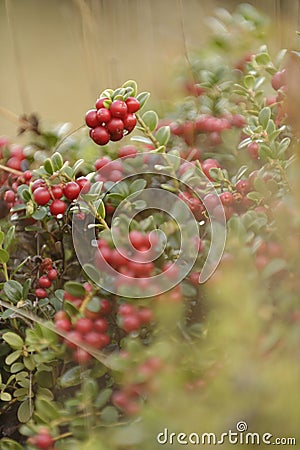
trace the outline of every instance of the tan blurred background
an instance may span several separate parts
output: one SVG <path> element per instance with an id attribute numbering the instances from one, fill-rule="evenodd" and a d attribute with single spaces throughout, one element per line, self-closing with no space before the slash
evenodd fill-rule
<path id="1" fill-rule="evenodd" d="M 37 112 L 44 118 L 53 123 L 64 121 L 72 122 L 75 127 L 82 124 L 85 110 L 91 107 L 100 91 L 109 86 L 114 87 L 130 78 L 137 79 L 140 89 L 152 90 L 154 98 L 167 98 L 171 95 L 170 79 L 180 58 L 184 61 L 184 48 L 192 49 L 200 46 L 208 32 L 203 20 L 218 6 L 232 10 L 240 1 L 194 0 L 0 0 L 0 49 L 1 61 L 0 84 L 0 106 L 19 114 L 23 112 Z M 254 0 L 248 2 L 268 14 L 274 24 L 274 38 L 278 45 L 292 47 L 296 45 L 296 34 L 300 13 L 300 0 Z M 0 134 L 15 135 L 15 124 L 0 114 Z"/>

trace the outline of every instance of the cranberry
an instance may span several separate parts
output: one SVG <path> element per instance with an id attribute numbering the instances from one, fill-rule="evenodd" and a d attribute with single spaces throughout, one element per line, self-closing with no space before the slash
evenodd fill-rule
<path id="1" fill-rule="evenodd" d="M 62 216 L 66 210 L 67 206 L 65 202 L 59 199 L 55 199 L 51 204 L 50 207 L 50 211 L 52 215 L 58 217 L 58 216 Z"/>
<path id="2" fill-rule="evenodd" d="M 248 152 L 251 158 L 254 159 L 258 159 L 259 155 L 259 144 L 256 142 L 251 142 L 247 147 Z"/>
<path id="3" fill-rule="evenodd" d="M 105 156 L 103 157 L 102 157 L 96 160 L 95 165 L 95 169 L 98 170 L 102 169 L 103 167 L 111 162 L 111 159 L 109 157 Z"/>
<path id="4" fill-rule="evenodd" d="M 138 250 L 145 246 L 148 248 L 150 248 L 150 243 L 148 237 L 144 235 L 139 231 L 137 230 L 132 230 L 134 231 L 130 231 L 129 236 L 130 241 L 134 247 Z"/>
<path id="5" fill-rule="evenodd" d="M 41 187 L 44 187 L 45 185 L 45 181 L 41 179 L 38 179 L 33 182 L 31 188 L 33 193 L 37 188 Z"/>
<path id="6" fill-rule="evenodd" d="M 68 320 L 69 319 L 67 313 L 65 311 L 61 310 L 57 312 L 54 317 L 54 321 L 57 322 L 59 320 L 64 319 Z"/>
<path id="7" fill-rule="evenodd" d="M 108 122 L 107 127 L 108 131 L 113 134 L 117 133 L 122 133 L 124 129 L 124 124 L 122 120 L 118 118 L 113 118 Z"/>
<path id="8" fill-rule="evenodd" d="M 121 171 L 117 170 L 112 170 L 109 176 L 109 180 L 115 182 L 117 182 L 123 179 L 123 173 Z"/>
<path id="9" fill-rule="evenodd" d="M 76 362 L 80 364 L 84 364 L 88 363 L 91 359 L 91 355 L 88 352 L 81 348 L 76 348 L 73 354 L 73 356 Z"/>
<path id="10" fill-rule="evenodd" d="M 97 116 L 99 123 L 105 123 L 109 122 L 111 118 L 111 114 L 109 110 L 105 108 L 99 108 L 97 112 Z"/>
<path id="11" fill-rule="evenodd" d="M 91 128 L 94 128 L 98 126 L 99 124 L 98 116 L 97 115 L 97 111 L 96 109 L 92 109 L 87 112 L 85 118 L 86 125 Z"/>
<path id="12" fill-rule="evenodd" d="M 129 133 L 135 128 L 137 121 L 137 120 L 134 114 L 129 114 L 123 119 L 124 127 L 128 132 Z"/>
<path id="13" fill-rule="evenodd" d="M 251 186 L 249 181 L 245 179 L 241 180 L 239 180 L 236 184 L 236 188 L 239 193 L 244 196 L 247 195 L 250 190 Z"/>
<path id="14" fill-rule="evenodd" d="M 78 198 L 80 191 L 80 186 L 75 182 L 71 181 L 66 184 L 63 190 L 65 197 L 70 200 L 73 200 Z"/>
<path id="15" fill-rule="evenodd" d="M 207 159 L 203 162 L 202 167 L 204 174 L 206 175 L 208 179 L 212 181 L 212 179 L 210 175 L 210 170 L 214 168 L 221 168 L 221 167 L 217 160 L 209 158 L 210 159 Z"/>
<path id="16" fill-rule="evenodd" d="M 56 279 L 58 275 L 58 274 L 57 270 L 52 268 L 52 269 L 49 270 L 47 274 L 48 279 L 52 281 Z"/>
<path id="17" fill-rule="evenodd" d="M 108 98 L 104 97 L 97 99 L 95 106 L 96 106 L 97 110 L 98 110 L 104 107 L 104 101 L 110 100 Z"/>
<path id="18" fill-rule="evenodd" d="M 21 162 L 22 162 L 19 158 L 15 157 L 12 157 L 7 161 L 6 165 L 11 168 L 17 170 L 21 170 Z"/>
<path id="19" fill-rule="evenodd" d="M 279 71 L 273 75 L 272 80 L 272 85 L 273 89 L 277 91 L 278 90 L 285 85 L 286 81 L 286 77 L 287 73 L 286 74 L 286 69 L 281 70 L 283 71 Z"/>
<path id="20" fill-rule="evenodd" d="M 47 204 L 50 201 L 51 197 L 49 192 L 46 188 L 40 187 L 34 191 L 33 196 L 35 201 L 38 205 L 43 206 Z"/>
<path id="21" fill-rule="evenodd" d="M 222 192 L 220 195 L 220 199 L 223 205 L 227 206 L 231 206 L 232 205 L 234 201 L 234 197 L 232 193 L 230 192 Z"/>
<path id="22" fill-rule="evenodd" d="M 135 331 L 140 327 L 141 323 L 140 318 L 137 316 L 139 315 L 128 315 L 122 318 L 122 328 L 128 333 Z"/>
<path id="23" fill-rule="evenodd" d="M 4 200 L 8 203 L 14 203 L 16 196 L 15 192 L 11 190 L 9 190 L 5 192 L 4 196 Z"/>
<path id="24" fill-rule="evenodd" d="M 93 325 L 93 321 L 87 318 L 79 318 L 76 323 L 75 326 L 76 332 L 77 330 L 80 334 L 84 335 L 92 331 Z"/>
<path id="25" fill-rule="evenodd" d="M 84 342 L 88 345 L 94 348 L 98 349 L 102 347 L 102 342 L 101 335 L 95 331 L 89 331 L 84 337 Z"/>
<path id="26" fill-rule="evenodd" d="M 79 345 L 82 341 L 82 337 L 80 333 L 77 331 L 73 330 L 69 332 L 66 339 L 65 340 L 67 347 L 70 348 L 74 349 L 78 347 L 78 343 Z"/>
<path id="27" fill-rule="evenodd" d="M 189 279 L 192 284 L 196 286 L 200 285 L 199 284 L 199 279 L 200 273 L 198 272 L 193 272 L 189 275 Z"/>
<path id="28" fill-rule="evenodd" d="M 232 116 L 231 123 L 232 125 L 238 128 L 243 128 L 245 126 L 246 122 L 246 121 L 245 117 L 239 114 L 235 114 Z"/>
<path id="29" fill-rule="evenodd" d="M 51 280 L 45 275 L 44 275 L 40 277 L 38 281 L 38 285 L 42 288 L 49 288 L 52 284 Z"/>
<path id="30" fill-rule="evenodd" d="M 126 103 L 127 107 L 128 113 L 133 113 L 137 112 L 140 108 L 140 104 L 138 100 L 134 97 L 128 97 L 128 98 L 125 103 Z"/>
<path id="31" fill-rule="evenodd" d="M 55 325 L 58 330 L 67 332 L 71 330 L 71 324 L 70 320 L 66 319 L 60 319 L 55 322 Z"/>
<path id="32" fill-rule="evenodd" d="M 165 273 L 166 277 L 170 280 L 177 280 L 179 274 L 179 270 L 175 263 L 167 262 L 169 263 L 164 264 L 162 271 Z"/>
<path id="33" fill-rule="evenodd" d="M 111 311 L 111 305 L 109 301 L 107 299 L 103 298 L 100 302 L 100 314 L 103 315 L 108 315 Z"/>
<path id="34" fill-rule="evenodd" d="M 123 317 L 131 315 L 133 315 L 136 313 L 136 309 L 133 305 L 128 303 L 123 303 L 125 304 L 121 304 L 118 310 L 119 314 Z"/>
<path id="35" fill-rule="evenodd" d="M 60 199 L 63 195 L 63 190 L 60 186 L 56 185 L 58 186 L 53 186 L 51 189 L 51 193 L 53 198 L 56 199 Z"/>
<path id="36" fill-rule="evenodd" d="M 141 308 L 138 313 L 138 317 L 139 317 L 141 323 L 143 324 L 147 324 L 153 321 L 153 316 L 154 318 L 153 312 L 151 309 L 147 308 Z"/>
<path id="37" fill-rule="evenodd" d="M 35 291 L 35 296 L 42 299 L 47 297 L 47 293 L 45 289 L 41 288 L 37 288 Z"/>
<path id="38" fill-rule="evenodd" d="M 108 344 L 109 346 L 110 341 L 110 337 L 106 334 L 104 333 L 100 333 L 99 335 L 99 339 L 101 342 L 101 348 L 103 348 L 107 346 Z"/>
<path id="39" fill-rule="evenodd" d="M 128 110 L 127 106 L 125 102 L 120 100 L 114 100 L 110 106 L 110 111 L 112 116 L 118 118 L 123 118 L 127 115 L 128 111 Z"/>
<path id="40" fill-rule="evenodd" d="M 80 191 L 83 195 L 84 194 L 88 193 L 91 187 L 91 183 L 90 182 L 87 178 L 83 177 L 81 177 L 77 179 L 76 182 L 79 186 L 80 187 Z"/>
<path id="41" fill-rule="evenodd" d="M 104 145 L 108 143 L 110 139 L 110 135 L 108 131 L 104 127 L 100 126 L 98 126 L 92 130 L 91 131 L 90 135 L 94 142 L 99 145 Z"/>
<path id="42" fill-rule="evenodd" d="M 101 333 L 105 333 L 107 331 L 108 327 L 108 323 L 105 319 L 100 317 L 95 320 L 93 324 L 93 329 L 98 332 Z"/>
<path id="43" fill-rule="evenodd" d="M 32 440 L 33 444 L 41 450 L 48 450 L 51 448 L 52 448 L 54 442 L 53 439 L 49 433 L 48 430 L 40 430 L 39 434 L 32 438 Z"/>

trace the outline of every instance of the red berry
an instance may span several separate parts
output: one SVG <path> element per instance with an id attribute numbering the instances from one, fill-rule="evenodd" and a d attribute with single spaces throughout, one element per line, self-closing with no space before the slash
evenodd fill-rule
<path id="1" fill-rule="evenodd" d="M 38 281 L 38 285 L 42 288 L 49 288 L 52 284 L 51 280 L 45 275 L 44 275 L 40 277 Z"/>
<path id="2" fill-rule="evenodd" d="M 109 122 L 111 118 L 111 114 L 109 110 L 105 108 L 99 108 L 97 112 L 97 116 L 99 123 L 105 123 Z"/>
<path id="3" fill-rule="evenodd" d="M 58 322 L 56 321 L 63 319 L 69 320 L 69 318 L 66 312 L 62 310 L 61 310 L 57 312 L 54 317 L 54 322 Z"/>
<path id="4" fill-rule="evenodd" d="M 75 182 L 71 181 L 66 184 L 63 190 L 65 197 L 70 200 L 73 200 L 78 198 L 80 191 L 80 186 Z"/>
<path id="5" fill-rule="evenodd" d="M 55 322 L 55 325 L 58 330 L 67 332 L 71 330 L 71 324 L 70 320 L 66 319 L 60 319 Z"/>
<path id="6" fill-rule="evenodd" d="M 248 152 L 252 159 L 258 159 L 259 155 L 259 144 L 256 142 L 251 142 L 247 147 Z"/>
<path id="7" fill-rule="evenodd" d="M 232 205 L 234 201 L 234 197 L 232 193 L 230 192 L 222 192 L 220 195 L 220 199 L 223 205 L 230 206 Z"/>
<path id="8" fill-rule="evenodd" d="M 21 162 L 22 162 L 19 158 L 15 157 L 12 157 L 7 161 L 6 165 L 11 168 L 17 170 L 21 170 Z"/>
<path id="9" fill-rule="evenodd" d="M 16 196 L 14 191 L 10 190 L 9 190 L 5 192 L 4 196 L 4 200 L 8 203 L 14 203 L 15 199 Z"/>
<path id="10" fill-rule="evenodd" d="M 104 97 L 97 99 L 95 106 L 96 106 L 97 110 L 99 110 L 99 109 L 104 107 L 104 101 L 109 100 L 108 98 Z"/>
<path id="11" fill-rule="evenodd" d="M 32 178 L 32 172 L 30 170 L 26 170 L 23 175 L 23 176 L 25 180 L 26 181 L 30 181 Z"/>
<path id="12" fill-rule="evenodd" d="M 153 321 L 153 312 L 151 309 L 147 308 L 141 308 L 138 313 L 138 316 L 142 324 L 147 324 Z"/>
<path id="13" fill-rule="evenodd" d="M 98 332 L 101 333 L 105 333 L 107 331 L 108 327 L 108 323 L 105 319 L 100 317 L 101 318 L 97 318 L 93 323 L 93 329 Z"/>
<path id="14" fill-rule="evenodd" d="M 122 317 L 134 315 L 136 314 L 136 309 L 132 304 L 124 303 L 125 304 L 121 304 L 118 310 L 118 312 Z"/>
<path id="15" fill-rule="evenodd" d="M 127 107 L 128 113 L 133 113 L 137 112 L 140 108 L 140 104 L 138 100 L 134 97 L 128 97 L 128 98 L 125 103 L 126 103 Z"/>
<path id="16" fill-rule="evenodd" d="M 47 297 L 47 293 L 45 289 L 41 288 L 37 288 L 35 291 L 35 296 L 39 298 L 43 298 L 42 299 Z"/>
<path id="17" fill-rule="evenodd" d="M 120 158 L 125 157 L 132 157 L 136 156 L 138 152 L 136 147 L 132 145 L 126 145 L 128 146 L 121 147 L 119 150 L 118 155 Z"/>
<path id="18" fill-rule="evenodd" d="M 43 206 L 47 204 L 50 201 L 51 197 L 49 192 L 46 188 L 40 187 L 34 191 L 33 196 L 35 201 L 38 205 Z"/>
<path id="19" fill-rule="evenodd" d="M 198 272 L 193 272 L 189 275 L 189 279 L 192 284 L 196 286 L 200 285 L 199 284 L 199 279 L 200 273 Z"/>
<path id="20" fill-rule="evenodd" d="M 98 126 L 92 130 L 91 131 L 90 135 L 94 142 L 99 145 L 105 145 L 109 142 L 110 138 L 110 136 L 109 132 L 105 128 L 101 126 Z"/>
<path id="21" fill-rule="evenodd" d="M 105 156 L 103 157 L 102 157 L 97 160 L 96 159 L 95 165 L 95 169 L 98 170 L 102 169 L 103 167 L 111 162 L 111 159 L 109 157 Z"/>
<path id="22" fill-rule="evenodd" d="M 109 180 L 115 182 L 117 182 L 123 179 L 123 173 L 121 171 L 117 170 L 112 170 L 109 175 Z"/>
<path id="23" fill-rule="evenodd" d="M 103 315 L 108 315 L 111 311 L 111 306 L 110 302 L 106 299 L 105 300 L 104 298 L 100 300 L 100 314 Z"/>
<path id="24" fill-rule="evenodd" d="M 47 274 L 48 279 L 52 281 L 56 279 L 58 275 L 58 274 L 57 270 L 52 268 L 52 269 L 49 270 Z"/>
<path id="25" fill-rule="evenodd" d="M 236 114 L 232 116 L 231 123 L 234 126 L 238 128 L 243 128 L 245 126 L 246 122 L 246 121 L 245 117 L 239 114 Z"/>
<path id="26" fill-rule="evenodd" d="M 87 318 L 79 318 L 76 323 L 75 326 L 76 332 L 77 330 L 80 334 L 84 335 L 92 331 L 93 325 L 93 321 Z"/>
<path id="27" fill-rule="evenodd" d="M 85 120 L 88 127 L 93 128 L 97 127 L 99 124 L 99 122 L 97 114 L 97 110 L 95 109 L 91 109 L 93 110 L 90 110 L 86 113 Z"/>
<path id="28" fill-rule="evenodd" d="M 137 122 L 137 120 L 134 114 L 128 114 L 123 120 L 124 128 L 128 131 L 128 135 L 135 127 Z"/>
<path id="29" fill-rule="evenodd" d="M 123 118 L 127 115 L 128 111 L 128 110 L 127 106 L 125 102 L 120 100 L 114 100 L 110 106 L 110 111 L 112 116 L 115 117 L 119 118 Z"/>
<path id="30" fill-rule="evenodd" d="M 112 118 L 107 124 L 107 128 L 110 133 L 114 134 L 123 132 L 124 128 L 124 124 L 122 120 L 118 118 Z"/>
<path id="31" fill-rule="evenodd" d="M 147 243 L 145 239 L 145 235 L 143 235 L 140 231 L 136 230 L 132 230 L 134 231 L 130 231 L 129 236 L 130 241 L 134 247 L 138 250 L 145 246 L 145 242 L 147 246 Z M 148 248 L 149 246 L 149 240 L 146 238 L 148 242 Z"/>
<path id="32" fill-rule="evenodd" d="M 48 450 L 51 448 L 52 448 L 54 442 L 48 431 L 49 430 L 42 431 L 44 430 L 41 430 L 38 435 L 35 436 L 32 440 L 33 444 L 41 450 Z"/>
<path id="33" fill-rule="evenodd" d="M 78 346 L 82 341 L 82 337 L 80 333 L 77 331 L 73 330 L 71 331 L 70 331 L 65 339 L 65 342 L 68 348 L 76 349 Z"/>
<path id="34" fill-rule="evenodd" d="M 76 182 L 79 186 L 80 187 L 80 191 L 83 195 L 84 194 L 88 193 L 91 187 L 91 183 L 90 182 L 87 178 L 83 177 L 81 177 L 77 179 Z"/>
<path id="35" fill-rule="evenodd" d="M 273 75 L 272 80 L 272 86 L 274 90 L 278 90 L 285 85 L 286 81 L 286 69 L 281 70 L 283 71 L 279 71 Z"/>
<path id="36" fill-rule="evenodd" d="M 250 187 L 250 182 L 248 180 L 242 179 L 244 180 L 239 180 L 236 184 L 236 188 L 239 193 L 244 196 L 247 195 L 250 190 L 251 186 Z"/>
<path id="37" fill-rule="evenodd" d="M 177 280 L 179 274 L 179 270 L 175 263 L 167 262 L 169 263 L 164 264 L 163 269 L 162 267 L 162 272 L 164 272 L 166 276 L 169 280 Z"/>
<path id="38" fill-rule="evenodd" d="M 91 359 L 91 355 L 88 352 L 81 348 L 76 348 L 73 354 L 73 356 L 76 362 L 80 364 L 84 364 L 88 363 Z"/>
<path id="39" fill-rule="evenodd" d="M 34 192 L 37 188 L 42 187 L 46 186 L 45 185 L 45 184 L 44 180 L 40 179 L 38 179 L 34 181 L 31 186 L 32 192 Z"/>
<path id="40" fill-rule="evenodd" d="M 109 346 L 110 341 L 110 337 L 106 334 L 104 333 L 100 333 L 99 335 L 99 339 L 101 342 L 101 348 L 103 348 L 107 346 L 108 344 Z"/>
<path id="41" fill-rule="evenodd" d="M 135 331 L 140 327 L 141 323 L 140 318 L 137 316 L 139 315 L 129 315 L 122 318 L 122 329 L 128 333 Z"/>
<path id="42" fill-rule="evenodd" d="M 88 345 L 94 348 L 98 349 L 102 347 L 102 339 L 100 334 L 95 331 L 89 331 L 84 337 L 84 342 Z"/>
<path id="43" fill-rule="evenodd" d="M 215 159 L 209 159 L 211 158 L 207 159 L 203 162 L 202 167 L 204 174 L 210 179 L 208 180 L 212 180 L 212 179 L 210 175 L 210 170 L 214 168 L 219 168 L 221 167 L 217 160 Z"/>
<path id="44" fill-rule="evenodd" d="M 60 186 L 56 185 L 58 186 L 54 186 L 51 188 L 51 192 L 54 199 L 60 199 L 63 195 L 63 190 Z"/>
<path id="45" fill-rule="evenodd" d="M 61 200 L 57 199 L 56 199 L 51 203 L 50 207 L 50 211 L 52 215 L 58 217 L 58 216 L 62 216 L 66 210 L 67 206 L 65 202 Z"/>

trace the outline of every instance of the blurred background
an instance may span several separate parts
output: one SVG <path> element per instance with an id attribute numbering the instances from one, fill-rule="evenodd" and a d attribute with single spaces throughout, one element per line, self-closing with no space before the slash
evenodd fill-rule
<path id="1" fill-rule="evenodd" d="M 16 114 L 36 112 L 47 121 L 54 123 L 61 122 L 71 122 L 76 128 L 82 124 L 85 111 L 93 106 L 95 98 L 106 87 L 116 87 L 129 78 L 137 79 L 140 90 L 151 90 L 154 99 L 164 100 L 171 98 L 174 88 L 171 79 L 179 62 L 185 61 L 185 52 L 200 47 L 207 34 L 206 19 L 215 7 L 225 7 L 231 11 L 240 2 L 231 0 L 53 0 L 0 0 L 0 50 L 2 66 L 0 77 L 0 134 L 16 135 L 16 125 L 7 110 Z M 297 38 L 296 33 L 300 16 L 300 0 L 253 0 L 248 2 L 269 16 L 274 28 L 272 33 L 275 47 L 295 47 Z"/>

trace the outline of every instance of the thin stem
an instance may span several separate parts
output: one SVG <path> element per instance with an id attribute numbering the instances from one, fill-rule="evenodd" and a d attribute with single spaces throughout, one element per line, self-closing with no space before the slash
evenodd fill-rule
<path id="1" fill-rule="evenodd" d="M 143 129 L 144 134 L 149 138 L 156 148 L 162 147 L 161 146 L 160 144 L 154 136 L 149 128 L 145 123 L 141 117 L 137 112 L 136 114 L 136 118 L 138 122 Z"/>
<path id="2" fill-rule="evenodd" d="M 22 176 L 23 174 L 24 173 L 20 171 L 12 168 L 7 167 L 1 164 L 0 165 L 0 169 L 13 174 L 18 176 Z"/>
<path id="3" fill-rule="evenodd" d="M 4 275 L 6 282 L 9 281 L 8 271 L 7 269 L 7 265 L 8 264 L 4 263 L 2 264 L 3 268 Z"/>
<path id="4" fill-rule="evenodd" d="M 97 220 L 99 220 L 99 221 L 104 228 L 108 230 L 110 229 L 106 222 L 98 213 L 98 212 L 94 206 L 91 202 L 88 202 L 88 204 L 92 212 Z"/>

